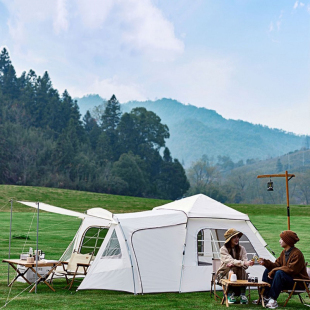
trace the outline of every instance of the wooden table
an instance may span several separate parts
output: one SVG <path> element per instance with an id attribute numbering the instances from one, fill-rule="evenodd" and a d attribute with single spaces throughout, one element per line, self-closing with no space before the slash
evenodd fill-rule
<path id="1" fill-rule="evenodd" d="M 36 261 L 33 263 L 28 263 L 27 260 L 15 259 L 5 259 L 1 262 L 8 263 L 17 273 L 17 274 L 14 279 L 10 282 L 9 287 L 20 277 L 21 277 L 29 284 L 33 284 L 24 276 L 28 270 L 30 270 L 35 274 L 36 274 L 38 279 L 37 284 L 41 282 L 45 283 L 51 290 L 55 291 L 55 289 L 46 281 L 48 277 L 51 273 L 56 268 L 59 263 L 58 261 L 54 260 L 39 260 L 37 266 L 40 267 L 52 267 L 50 271 L 44 275 L 40 275 L 39 272 L 36 272 Z M 17 265 L 20 265 L 26 267 L 25 271 L 21 272 L 18 270 Z M 30 290 L 29 292 L 33 292 L 34 288 L 35 290 L 35 284 Z"/>
<path id="2" fill-rule="evenodd" d="M 265 307 L 265 305 L 263 295 L 265 288 L 266 287 L 270 287 L 270 284 L 262 281 L 256 282 L 250 282 L 247 280 L 238 280 L 233 282 L 228 280 L 229 279 L 221 279 L 221 283 L 223 288 L 223 298 L 221 304 L 224 304 L 225 300 L 226 302 L 226 306 L 229 307 L 228 298 L 227 294 L 228 294 L 229 287 L 236 287 L 245 286 L 250 288 L 251 287 L 257 287 L 259 295 L 259 302 L 261 299 L 262 303 L 262 306 Z M 249 301 L 250 303 L 250 298 Z"/>

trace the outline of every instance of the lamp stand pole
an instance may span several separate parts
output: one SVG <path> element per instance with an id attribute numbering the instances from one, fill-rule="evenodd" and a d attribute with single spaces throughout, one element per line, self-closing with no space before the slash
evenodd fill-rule
<path id="1" fill-rule="evenodd" d="M 288 180 L 289 182 L 288 177 L 288 171 L 285 172 L 286 184 L 286 189 L 287 205 L 287 216 L 288 226 L 288 230 L 290 230 L 290 214 L 289 199 L 289 191 Z"/>
<path id="2" fill-rule="evenodd" d="M 296 176 L 293 174 L 288 174 L 288 171 L 285 171 L 285 174 L 276 174 L 262 175 L 258 175 L 257 178 L 269 178 L 271 179 L 273 177 L 285 177 L 286 181 L 286 188 L 287 206 L 287 216 L 288 230 L 290 230 L 290 216 L 289 199 L 289 192 L 288 181 L 292 178 Z"/>

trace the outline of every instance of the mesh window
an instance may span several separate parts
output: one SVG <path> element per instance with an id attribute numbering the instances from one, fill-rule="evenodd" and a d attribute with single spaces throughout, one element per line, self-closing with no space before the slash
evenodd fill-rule
<path id="1" fill-rule="evenodd" d="M 102 255 L 102 258 L 121 258 L 122 254 L 121 255 L 121 250 L 120 246 L 115 230 L 113 230 L 112 234 L 104 251 Z"/>
<path id="2" fill-rule="evenodd" d="M 198 232 L 197 237 L 197 247 L 198 261 L 198 265 L 208 265 L 212 264 L 212 258 L 216 259 L 220 259 L 220 248 L 224 245 L 225 241 L 224 234 L 226 231 L 226 229 L 203 229 Z M 239 241 L 239 244 L 246 248 L 248 260 L 252 259 L 257 253 L 248 238 L 243 234 Z"/>
<path id="3" fill-rule="evenodd" d="M 81 254 L 85 254 L 93 252 L 93 256 L 96 256 L 99 249 L 103 241 L 104 240 L 108 230 L 107 228 L 99 227 L 90 227 L 86 232 L 83 239 L 82 245 L 80 251 Z"/>

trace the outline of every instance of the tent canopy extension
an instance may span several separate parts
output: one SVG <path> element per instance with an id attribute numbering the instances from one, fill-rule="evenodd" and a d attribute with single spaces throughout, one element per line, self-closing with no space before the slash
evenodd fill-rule
<path id="1" fill-rule="evenodd" d="M 84 253 L 92 251 L 95 253 L 95 258 L 86 276 L 77 290 L 92 289 L 115 290 L 136 293 L 177 292 L 209 291 L 210 287 L 212 270 L 212 258 L 219 258 L 219 249 L 224 243 L 224 234 L 226 230 L 233 227 L 243 232 L 240 242 L 246 249 L 250 260 L 255 255 L 274 261 L 274 258 L 266 248 L 266 243 L 255 228 L 246 214 L 239 212 L 204 195 L 200 194 L 157 207 L 150 211 L 112 215 L 109 211 L 99 208 L 91 209 L 85 214 L 66 214 L 83 218 L 82 223 L 75 237 L 61 258 L 63 260 L 69 259 L 73 251 Z M 247 270 L 253 276 L 261 277 L 264 268 L 259 265 L 254 265 Z"/>

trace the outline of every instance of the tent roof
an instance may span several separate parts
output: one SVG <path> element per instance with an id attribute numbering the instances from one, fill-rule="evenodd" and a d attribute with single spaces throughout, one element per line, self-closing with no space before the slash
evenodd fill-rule
<path id="1" fill-rule="evenodd" d="M 185 214 L 177 210 L 159 210 L 157 211 L 151 210 L 149 211 L 144 211 L 140 212 L 119 214 L 115 214 L 114 219 L 116 219 L 123 225 L 123 229 L 126 225 L 128 231 L 134 231 L 140 229 L 159 227 L 179 225 L 180 224 L 184 224 L 187 222 L 187 218 Z"/>
<path id="2" fill-rule="evenodd" d="M 89 215 L 106 219 L 111 220 L 109 221 L 114 222 L 113 218 L 113 214 L 109 211 L 105 209 L 101 208 L 91 208 L 93 209 L 89 209 L 85 212 Z"/>
<path id="3" fill-rule="evenodd" d="M 249 220 L 249 217 L 245 214 L 241 212 L 235 210 L 209 197 L 202 194 L 196 195 L 169 203 L 162 206 L 156 207 L 152 210 L 161 210 L 165 209 L 170 210 L 177 210 L 182 211 L 190 218 L 200 218 L 205 217 L 209 218 L 230 219 L 245 220 Z"/>

